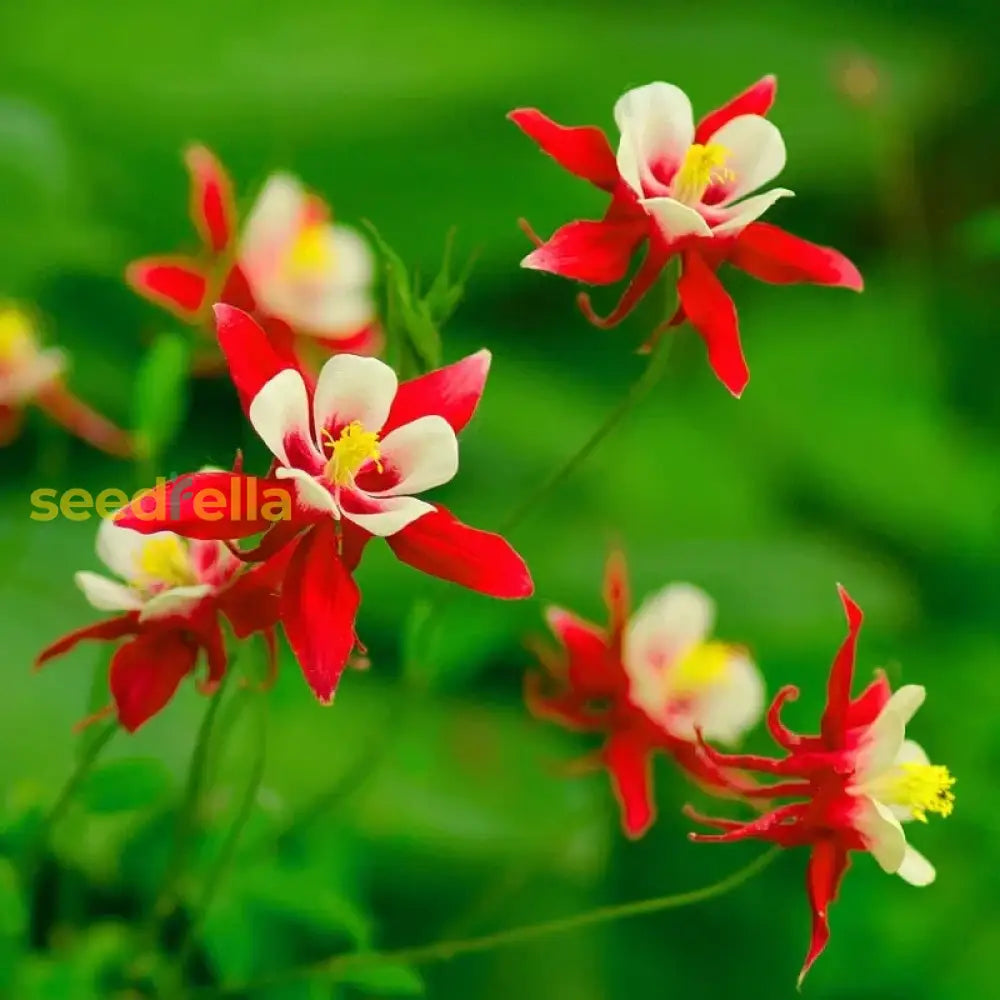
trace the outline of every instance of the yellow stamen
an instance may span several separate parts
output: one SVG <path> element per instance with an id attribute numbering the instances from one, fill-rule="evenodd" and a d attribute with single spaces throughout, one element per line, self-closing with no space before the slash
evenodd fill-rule
<path id="1" fill-rule="evenodd" d="M 185 543 L 176 536 L 149 539 L 139 554 L 138 567 L 142 576 L 141 584 L 147 584 L 150 580 L 172 587 L 189 586 L 199 583 L 191 563 Z"/>
<path id="2" fill-rule="evenodd" d="M 703 688 L 719 682 L 725 676 L 732 653 L 730 646 L 722 642 L 711 641 L 697 643 L 691 646 L 682 654 L 673 670 L 669 671 L 666 677 L 671 693 L 693 693 Z"/>
<path id="3" fill-rule="evenodd" d="M 946 817 L 952 813 L 955 799 L 952 788 L 956 781 L 945 766 L 906 762 L 896 766 L 883 787 L 879 789 L 878 798 L 885 803 L 909 808 L 915 820 L 927 822 L 927 811 Z"/>
<path id="4" fill-rule="evenodd" d="M 7 362 L 23 361 L 35 352 L 36 344 L 31 321 L 26 313 L 14 307 L 0 307 L 0 361 Z"/>
<path id="5" fill-rule="evenodd" d="M 383 471 L 380 460 L 379 433 L 366 431 L 360 421 L 354 421 L 343 428 L 338 439 L 334 439 L 328 431 L 324 431 L 324 439 L 331 448 L 331 455 L 324 473 L 335 485 L 342 486 L 349 485 L 359 470 L 370 461 L 374 463 L 379 472 Z"/>
<path id="6" fill-rule="evenodd" d="M 695 143 L 687 150 L 684 160 L 673 181 L 672 194 L 675 199 L 693 207 L 700 203 L 707 189 L 713 183 L 734 180 L 734 172 L 725 166 L 725 162 L 731 154 L 729 149 L 719 143 L 709 143 L 705 145 Z"/>
<path id="7" fill-rule="evenodd" d="M 292 277 L 314 277 L 328 270 L 333 262 L 333 252 L 326 224 L 318 222 L 302 225 L 289 251 L 286 261 L 287 270 Z"/>

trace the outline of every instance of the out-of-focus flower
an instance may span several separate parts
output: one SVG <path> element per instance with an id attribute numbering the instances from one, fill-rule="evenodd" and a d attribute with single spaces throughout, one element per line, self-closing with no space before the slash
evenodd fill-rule
<path id="1" fill-rule="evenodd" d="M 451 480 L 458 468 L 457 434 L 472 417 L 484 387 L 491 355 L 486 351 L 399 385 L 391 367 L 375 359 L 343 354 L 328 360 L 314 387 L 272 349 L 265 333 L 248 314 L 227 305 L 216 306 L 219 338 L 248 418 L 275 458 L 271 474 L 265 480 L 236 473 L 191 474 L 169 483 L 157 501 L 141 501 L 123 512 L 118 522 L 146 533 L 162 526 L 195 538 L 245 538 L 268 527 L 248 513 L 247 497 L 281 489 L 289 496 L 288 517 L 274 524 L 248 558 L 264 558 L 294 541 L 294 550 L 282 588 L 281 619 L 308 682 L 320 700 L 329 703 L 355 642 L 354 622 L 361 597 L 352 574 L 370 537 L 385 537 L 397 558 L 425 572 L 499 598 L 522 598 L 533 592 L 530 575 L 523 561 L 502 537 L 466 526 L 445 509 L 415 495 Z M 196 510 L 200 491 L 221 486 L 226 503 L 217 520 L 207 522 Z"/>
<path id="2" fill-rule="evenodd" d="M 120 457 L 130 457 L 133 452 L 133 443 L 130 435 L 116 427 L 83 403 L 66 388 L 63 377 L 66 366 L 65 356 L 59 349 L 40 347 L 33 323 L 27 314 L 19 309 L 0 304 L 0 447 L 10 443 L 19 434 L 25 408 L 33 404 L 72 433 L 97 448 Z"/>
<path id="3" fill-rule="evenodd" d="M 609 614 L 609 625 L 604 629 L 560 608 L 549 608 L 546 619 L 562 647 L 557 653 L 541 646 L 538 651 L 546 674 L 529 673 L 526 678 L 526 700 L 534 714 L 574 729 L 604 733 L 607 738 L 596 759 L 608 769 L 621 808 L 624 831 L 633 838 L 643 835 L 655 819 L 650 757 L 657 750 L 667 753 L 697 782 L 712 789 L 728 789 L 732 781 L 698 751 L 695 731 L 702 730 L 727 743 L 734 743 L 759 720 L 763 709 L 764 685 L 757 669 L 743 648 L 710 639 L 715 614 L 713 601 L 701 590 L 688 584 L 673 584 L 647 599 L 630 619 L 625 559 L 613 552 L 605 569 L 604 595 Z"/>
<path id="4" fill-rule="evenodd" d="M 239 235 L 231 181 L 218 159 L 202 146 L 188 149 L 185 159 L 191 178 L 190 214 L 202 241 L 202 255 L 197 258 L 176 255 L 145 258 L 132 262 L 126 270 L 127 281 L 136 292 L 190 322 L 211 327 L 210 305 L 222 301 L 253 313 L 278 345 L 288 347 L 291 335 L 301 335 L 300 347 L 316 343 L 329 351 L 373 352 L 381 341 L 372 292 L 374 269 L 371 249 L 353 229 L 331 223 L 329 207 L 288 174 L 275 174 L 266 182 Z"/>
<path id="5" fill-rule="evenodd" d="M 898 874 L 912 885 L 926 886 L 936 877 L 933 866 L 908 843 L 901 823 L 911 820 L 926 821 L 928 811 L 947 817 L 953 809 L 953 779 L 945 767 L 931 764 L 921 746 L 906 738 L 905 728 L 925 698 L 924 687 L 909 684 L 892 693 L 883 673 L 856 698 L 851 698 L 857 638 L 863 614 L 842 587 L 839 591 L 850 630 L 832 665 L 819 735 L 802 736 L 785 727 L 780 718 L 783 705 L 799 695 L 792 685 L 778 692 L 768 712 L 768 729 L 786 756 L 776 759 L 753 755 L 722 754 L 703 743 L 706 760 L 720 768 L 748 769 L 783 779 L 778 784 L 753 790 L 755 798 L 796 799 L 746 823 L 706 817 L 690 811 L 695 820 L 723 831 L 718 834 L 691 834 L 693 840 L 726 842 L 757 837 L 785 847 L 810 846 L 807 887 L 812 913 L 812 937 L 799 983 L 824 949 L 829 938 L 828 907 L 836 897 L 852 851 L 869 851 L 885 871 Z"/>
<path id="6" fill-rule="evenodd" d="M 183 678 L 195 670 L 200 652 L 204 651 L 208 674 L 200 686 L 204 693 L 212 693 L 227 669 L 227 652 L 219 616 L 226 618 L 240 639 L 260 631 L 265 634 L 274 666 L 273 630 L 278 619 L 278 588 L 287 560 L 283 555 L 247 570 L 221 541 L 189 541 L 167 531 L 143 535 L 103 519 L 97 534 L 97 555 L 119 580 L 86 571 L 78 572 L 74 579 L 91 605 L 99 611 L 115 613 L 115 617 L 75 630 L 43 650 L 36 662 L 37 668 L 86 640 L 115 641 L 127 637 L 112 656 L 108 682 L 118 719 L 124 728 L 133 732 L 168 704 Z"/>
<path id="7" fill-rule="evenodd" d="M 634 254 L 645 244 L 647 254 L 615 308 L 604 318 L 594 313 L 587 295 L 580 295 L 581 307 L 592 323 L 610 328 L 623 320 L 640 301 L 675 255 L 681 255 L 680 307 L 670 322 L 673 326 L 687 318 L 704 339 L 713 371 L 734 395 L 740 395 L 750 377 L 740 342 L 736 308 L 714 273 L 725 261 L 765 281 L 781 284 L 806 282 L 862 289 L 859 271 L 839 252 L 810 243 L 758 220 L 775 201 L 793 192 L 780 187 L 752 194 L 775 178 L 785 166 L 786 150 L 779 130 L 764 117 L 773 102 L 777 81 L 769 75 L 696 124 L 687 94 L 672 84 L 657 82 L 627 92 L 618 100 L 613 114 L 621 135 L 616 157 L 604 133 L 596 127 L 562 127 L 535 109 L 517 109 L 508 116 L 564 168 L 609 193 L 612 200 L 602 220 L 574 221 L 556 231 L 521 262 L 523 266 L 602 286 L 624 279 Z"/>

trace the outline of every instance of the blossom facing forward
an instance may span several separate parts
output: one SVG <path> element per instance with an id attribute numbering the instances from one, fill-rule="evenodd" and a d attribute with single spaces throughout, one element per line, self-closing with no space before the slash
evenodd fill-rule
<path id="1" fill-rule="evenodd" d="M 0 447 L 11 443 L 20 431 L 26 408 L 32 404 L 76 436 L 99 449 L 119 457 L 129 457 L 134 453 L 131 435 L 115 426 L 72 394 L 65 385 L 66 358 L 61 350 L 40 346 L 32 319 L 20 309 L 0 304 Z"/>
<path id="2" fill-rule="evenodd" d="M 330 351 L 369 353 L 378 346 L 379 334 L 373 295 L 374 259 L 369 246 L 355 230 L 332 222 L 329 206 L 288 173 L 273 174 L 265 183 L 240 233 L 231 180 L 217 158 L 206 148 L 195 146 L 186 151 L 185 160 L 191 179 L 190 213 L 203 245 L 199 259 L 177 255 L 146 258 L 132 262 L 125 273 L 129 284 L 141 295 L 190 322 L 212 324 L 208 306 L 220 300 L 253 313 L 280 346 L 292 335 L 300 335 L 299 348 L 313 342 Z"/>
<path id="3" fill-rule="evenodd" d="M 113 641 L 127 639 L 114 652 L 110 663 L 109 686 L 116 714 L 123 727 L 132 733 L 167 705 L 183 679 L 196 669 L 200 653 L 204 652 L 208 672 L 200 688 L 206 693 L 212 693 L 227 669 L 227 652 L 220 618 L 224 617 L 240 639 L 259 631 L 265 634 L 273 660 L 273 633 L 278 611 L 277 587 L 284 567 L 282 557 L 247 570 L 221 541 L 189 541 L 167 531 L 143 535 L 104 519 L 98 529 L 96 554 L 117 579 L 84 570 L 75 574 L 76 583 L 93 608 L 116 616 L 76 630 L 47 647 L 36 660 L 37 668 L 86 640 Z"/>
<path id="4" fill-rule="evenodd" d="M 355 642 L 355 619 L 361 596 L 352 574 L 372 536 L 385 537 L 397 558 L 423 571 L 492 596 L 518 599 L 532 593 L 531 577 L 522 559 L 502 537 L 465 526 L 444 508 L 416 495 L 452 480 L 458 469 L 457 435 L 473 415 L 484 388 L 491 358 L 487 350 L 400 385 L 392 368 L 377 359 L 346 354 L 334 356 L 322 367 L 315 385 L 273 349 L 264 331 L 244 312 L 222 304 L 216 307 L 219 338 L 248 418 L 274 457 L 271 473 L 265 479 L 234 473 L 194 473 L 165 484 L 165 495 L 140 500 L 120 516 L 119 523 L 147 533 L 165 527 L 193 538 L 237 539 L 264 531 L 260 544 L 243 558 L 261 558 L 294 546 L 282 587 L 281 620 L 308 682 L 322 702 L 330 701 Z M 273 525 L 253 516 L 244 498 L 282 490 L 288 495 L 288 515 Z M 207 487 L 217 491 L 224 506 L 213 521 L 198 515 L 198 497 Z"/>
<path id="5" fill-rule="evenodd" d="M 767 716 L 772 737 L 785 752 L 783 759 L 721 753 L 703 743 L 705 758 L 720 768 L 744 768 L 782 779 L 776 784 L 753 791 L 758 798 L 795 800 L 746 823 L 691 814 L 695 820 L 723 831 L 717 834 L 691 834 L 693 840 L 723 842 L 759 838 L 785 847 L 808 846 L 811 850 L 806 887 L 812 911 L 812 935 L 799 983 L 825 948 L 829 938 L 828 908 L 838 893 L 852 851 L 867 851 L 886 872 L 897 874 L 912 885 L 925 886 L 933 882 L 936 873 L 930 862 L 909 844 L 902 824 L 912 820 L 926 822 L 928 812 L 948 816 L 953 809 L 953 779 L 945 767 L 931 764 L 920 745 L 906 738 L 906 727 L 925 699 L 924 687 L 909 684 L 892 693 L 883 673 L 856 698 L 851 698 L 857 638 L 863 614 L 843 588 L 839 589 L 848 622 L 848 635 L 832 665 L 819 735 L 800 735 L 785 727 L 780 718 L 783 704 L 798 697 L 798 688 L 788 686 L 777 693 Z"/>
<path id="6" fill-rule="evenodd" d="M 735 305 L 714 273 L 725 261 L 764 281 L 781 284 L 807 282 L 862 290 L 862 280 L 855 266 L 837 251 L 813 244 L 758 220 L 776 201 L 793 193 L 780 187 L 759 191 L 775 179 L 785 165 L 786 149 L 779 129 L 765 117 L 775 99 L 776 79 L 769 75 L 695 124 L 690 98 L 672 83 L 656 82 L 626 92 L 615 105 L 614 118 L 621 135 L 616 155 L 600 128 L 561 126 L 533 108 L 516 109 L 508 117 L 561 166 L 612 195 L 603 219 L 574 221 L 562 227 L 521 261 L 523 266 L 590 284 L 607 285 L 625 279 L 633 256 L 645 246 L 645 257 L 616 306 L 605 318 L 596 315 L 586 294 L 580 296 L 581 308 L 594 324 L 609 328 L 621 322 L 641 300 L 673 257 L 680 256 L 679 308 L 670 325 L 689 320 L 705 341 L 709 362 L 718 379 L 737 397 L 750 379 L 741 344 Z"/>
<path id="7" fill-rule="evenodd" d="M 765 690 L 758 670 L 743 648 L 711 639 L 715 610 L 711 597 L 690 584 L 672 584 L 647 599 L 631 617 L 624 557 L 613 552 L 605 567 L 604 595 L 610 621 L 604 629 L 560 608 L 549 608 L 546 618 L 560 645 L 559 652 L 538 648 L 545 674 L 529 673 L 526 679 L 526 700 L 535 714 L 573 729 L 603 733 L 607 737 L 597 759 L 608 770 L 621 810 L 623 829 L 631 838 L 643 835 L 655 819 L 650 757 L 657 750 L 665 752 L 696 781 L 709 788 L 728 789 L 731 780 L 699 752 L 695 734 L 701 729 L 724 743 L 734 743 L 761 718 Z"/>

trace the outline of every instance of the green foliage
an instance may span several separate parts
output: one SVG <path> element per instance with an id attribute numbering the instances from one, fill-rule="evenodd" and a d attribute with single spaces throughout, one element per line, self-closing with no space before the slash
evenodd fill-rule
<path id="1" fill-rule="evenodd" d="M 142 458 L 149 463 L 157 462 L 182 428 L 187 406 L 187 385 L 190 368 L 190 339 L 182 333 L 166 332 L 157 337 L 144 358 L 136 376 L 134 395 L 134 426 Z"/>
<path id="2" fill-rule="evenodd" d="M 424 995 L 426 985 L 418 972 L 409 966 L 386 963 L 342 972 L 337 975 L 338 982 L 349 985 L 360 991 L 362 996 L 378 996 L 399 997 Z"/>
<path id="3" fill-rule="evenodd" d="M 96 814 L 110 814 L 152 808 L 162 803 L 171 790 L 171 777 L 162 762 L 153 758 L 128 758 L 114 761 L 100 766 L 90 772 L 80 790 L 80 801 L 87 810 Z"/>

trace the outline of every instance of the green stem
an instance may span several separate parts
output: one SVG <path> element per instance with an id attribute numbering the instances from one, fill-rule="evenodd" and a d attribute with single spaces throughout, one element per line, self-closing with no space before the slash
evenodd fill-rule
<path id="1" fill-rule="evenodd" d="M 661 334 L 653 348 L 644 371 L 630 387 L 623 398 L 578 450 L 559 466 L 504 519 L 497 531 L 503 534 L 508 533 L 551 491 L 558 487 L 578 469 L 598 446 L 654 387 L 663 376 L 676 331 L 669 331 Z"/>
<path id="2" fill-rule="evenodd" d="M 238 806 L 236 816 L 216 859 L 206 878 L 201 897 L 193 911 L 177 950 L 177 964 L 179 973 L 182 979 L 195 944 L 197 934 L 222 880 L 230 867 L 243 832 L 252 814 L 264 773 L 266 753 L 266 703 L 258 697 L 258 717 L 256 738 L 254 742 L 255 754 L 248 779 Z"/>
<path id="3" fill-rule="evenodd" d="M 448 960 L 464 955 L 483 953 L 583 928 L 697 904 L 720 896 L 737 888 L 770 865 L 781 851 L 775 846 L 748 865 L 718 882 L 693 891 L 623 904 L 600 907 L 583 913 L 467 939 L 453 940 L 383 952 L 361 952 L 335 956 L 317 963 L 301 966 L 259 981 L 220 988 L 206 988 L 192 991 L 191 997 L 206 1000 L 228 997 L 244 997 L 257 990 L 318 976 L 333 979 L 346 972 L 385 964 L 425 965 Z"/>

